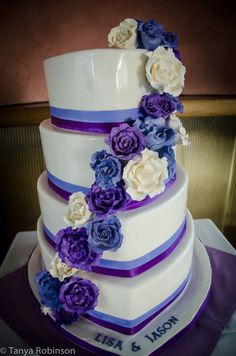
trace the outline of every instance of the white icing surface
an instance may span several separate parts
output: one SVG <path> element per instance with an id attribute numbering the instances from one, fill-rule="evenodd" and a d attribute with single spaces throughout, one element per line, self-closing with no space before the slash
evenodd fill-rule
<path id="1" fill-rule="evenodd" d="M 115 49 L 94 49 L 74 52 L 50 58 L 44 61 L 45 72 L 50 105 L 58 108 L 84 110 L 92 111 L 97 110 L 119 110 L 124 109 L 137 108 L 142 96 L 152 90 L 145 77 L 145 66 L 147 59 L 145 54 L 146 50 L 140 49 L 131 50 Z"/>
<path id="2" fill-rule="evenodd" d="M 90 166 L 91 158 L 92 154 L 97 151 L 109 148 L 104 142 L 106 135 L 88 134 L 60 129 L 52 126 L 50 120 L 45 120 L 40 125 L 40 131 L 45 163 L 48 171 L 56 177 L 66 182 L 87 187 L 91 186 L 95 179 L 94 176 L 94 172 Z"/>
<path id="3" fill-rule="evenodd" d="M 107 314 L 129 320 L 133 320 L 158 305 L 178 289 L 190 271 L 191 267 L 194 238 L 193 220 L 189 212 L 187 215 L 187 227 L 185 235 L 173 253 L 161 262 L 149 270 L 133 278 L 126 278 L 107 276 L 95 273 L 89 273 L 81 272 L 82 278 L 87 278 L 97 285 L 100 291 L 99 300 L 96 310 Z M 43 226 L 42 219 L 39 219 L 37 229 L 39 242 L 44 263 L 47 269 L 50 269 L 50 264 L 55 254 L 55 250 L 46 240 L 43 233 Z M 143 236 L 143 245 L 145 245 L 148 235 Z"/>
<path id="4" fill-rule="evenodd" d="M 177 166 L 177 177 L 175 183 L 169 188 L 154 202 L 146 206 L 130 211 L 124 212 L 120 212 L 116 214 L 120 220 L 122 225 L 122 231 L 124 238 L 122 245 L 116 252 L 111 252 L 107 251 L 103 254 L 103 258 L 118 261 L 129 261 L 140 257 L 152 251 L 167 241 L 178 229 L 181 225 L 186 215 L 186 208 L 188 181 L 187 174 L 183 168 Z M 58 231 L 66 226 L 63 217 L 67 209 L 67 202 L 51 189 L 48 184 L 46 171 L 39 178 L 37 186 L 42 217 L 45 225 L 50 232 L 55 235 Z"/>

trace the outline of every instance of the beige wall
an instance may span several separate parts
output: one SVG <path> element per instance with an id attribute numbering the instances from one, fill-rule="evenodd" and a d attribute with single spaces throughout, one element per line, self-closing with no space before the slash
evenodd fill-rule
<path id="1" fill-rule="evenodd" d="M 42 62 L 47 57 L 70 51 L 88 48 L 106 47 L 106 40 L 108 31 L 126 17 L 130 16 L 145 20 L 152 18 L 157 19 L 166 29 L 178 32 L 180 39 L 180 49 L 187 69 L 186 86 L 183 94 L 236 94 L 235 67 L 236 59 L 234 55 L 235 49 L 235 12 L 230 2 L 179 0 L 119 0 L 115 1 L 107 0 L 27 0 L 2 0 L 0 15 L 0 41 L 1 45 L 0 66 L 1 79 L 0 84 L 0 105 L 30 102 L 39 102 L 47 100 Z"/>

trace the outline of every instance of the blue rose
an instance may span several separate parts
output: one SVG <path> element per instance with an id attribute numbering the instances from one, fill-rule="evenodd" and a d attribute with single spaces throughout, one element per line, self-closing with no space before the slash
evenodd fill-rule
<path id="1" fill-rule="evenodd" d="M 170 32 L 164 32 L 162 37 L 162 41 L 161 45 L 162 45 L 167 48 L 171 48 L 175 49 L 178 45 L 178 38 L 177 34 Z"/>
<path id="2" fill-rule="evenodd" d="M 91 166 L 92 168 L 95 172 L 96 181 L 99 186 L 104 189 L 108 189 L 116 186 L 119 181 L 121 180 L 122 172 L 122 167 L 121 163 L 118 158 L 113 156 L 109 154 L 104 150 L 96 152 L 92 155 L 92 161 Z"/>
<path id="3" fill-rule="evenodd" d="M 158 150 L 159 156 L 161 158 L 166 157 L 168 162 L 168 176 L 171 180 L 175 177 L 176 171 L 176 166 L 175 153 L 172 147 L 168 146 L 165 146 Z"/>
<path id="4" fill-rule="evenodd" d="M 63 283 L 58 280 L 60 279 L 54 278 L 52 277 L 48 271 L 44 270 L 36 274 L 35 281 L 38 286 L 38 289 L 39 295 L 41 299 L 41 303 L 45 306 L 53 309 L 57 309 L 60 304 L 59 297 L 59 295 L 60 289 Z"/>
<path id="5" fill-rule="evenodd" d="M 137 119 L 134 124 L 141 131 L 145 138 L 146 149 L 147 148 L 151 150 L 156 151 L 165 146 L 171 146 L 175 145 L 175 131 L 158 122 L 159 120 L 152 119 L 148 118 L 147 118 L 143 120 Z"/>
<path id="6" fill-rule="evenodd" d="M 149 21 L 145 23 L 142 21 L 139 22 L 138 31 L 138 47 L 140 48 L 144 48 L 150 51 L 152 51 L 162 44 L 163 36 L 163 27 L 154 20 L 149 20 Z"/>
<path id="7" fill-rule="evenodd" d="M 183 105 L 179 98 L 180 97 L 175 97 L 167 93 L 164 94 L 164 95 L 171 100 L 175 107 L 175 110 L 181 113 L 183 113 L 184 109 Z"/>
<path id="8" fill-rule="evenodd" d="M 104 219 L 96 217 L 87 225 L 87 232 L 89 236 L 89 242 L 91 245 L 93 250 L 98 253 L 101 253 L 108 250 L 112 251 L 116 251 L 121 245 L 123 240 L 123 236 L 120 231 L 121 227 L 121 224 L 119 220 L 116 216 L 112 215 Z"/>
<path id="9" fill-rule="evenodd" d="M 164 120 L 161 118 L 155 119 L 151 117 L 147 117 L 144 119 L 137 119 L 134 123 L 133 125 L 139 129 L 141 133 L 145 136 L 148 135 L 149 132 L 153 130 L 155 124 L 155 127 L 162 127 L 164 123 Z"/>

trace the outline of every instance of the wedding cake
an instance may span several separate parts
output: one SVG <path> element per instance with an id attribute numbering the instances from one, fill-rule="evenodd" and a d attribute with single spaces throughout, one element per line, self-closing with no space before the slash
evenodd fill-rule
<path id="1" fill-rule="evenodd" d="M 77 51 L 47 59 L 44 64 L 50 105 L 51 118 L 41 123 L 40 130 L 46 169 L 39 178 L 37 185 L 41 212 L 37 227 L 38 240 L 40 248 L 41 268 L 35 276 L 36 293 L 41 305 L 42 311 L 68 330 L 79 330 L 84 320 L 93 326 L 124 335 L 135 335 L 183 296 L 191 278 L 194 243 L 194 228 L 192 216 L 187 209 L 188 176 L 185 170 L 175 162 L 175 145 L 188 145 L 188 136 L 176 113 L 184 111 L 179 97 L 184 87 L 185 68 L 181 61 L 177 35 L 171 32 L 165 32 L 162 26 L 153 20 L 146 22 L 127 18 L 108 33 L 108 45 L 113 48 Z"/>

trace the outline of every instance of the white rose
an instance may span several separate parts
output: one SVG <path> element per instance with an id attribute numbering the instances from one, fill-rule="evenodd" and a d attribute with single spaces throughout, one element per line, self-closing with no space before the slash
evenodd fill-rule
<path id="1" fill-rule="evenodd" d="M 160 159 L 158 153 L 147 149 L 141 152 L 141 156 L 138 156 L 128 162 L 124 169 L 123 176 L 127 189 L 127 193 L 130 195 L 133 200 L 142 201 L 148 194 L 151 198 L 164 191 L 165 187 L 164 181 L 168 176 L 167 163 L 167 159 L 164 157 Z"/>
<path id="2" fill-rule="evenodd" d="M 184 65 L 176 58 L 172 48 L 165 49 L 162 45 L 152 52 L 145 53 L 149 58 L 146 65 L 146 75 L 147 79 L 153 88 L 155 88 L 161 95 L 165 92 L 170 94 L 174 96 L 179 96 L 183 90 L 184 82 L 184 77 L 186 70 Z"/>
<path id="3" fill-rule="evenodd" d="M 70 277 L 79 272 L 79 270 L 75 268 L 72 268 L 68 266 L 63 262 L 62 261 L 59 256 L 57 252 L 51 262 L 51 264 L 50 273 L 53 278 L 57 278 L 61 281 L 62 281 L 66 278 Z"/>
<path id="4" fill-rule="evenodd" d="M 138 25 L 136 21 L 134 19 L 128 18 L 120 22 L 119 26 L 112 28 L 108 36 L 108 45 L 109 47 L 113 47 L 127 49 L 133 49 L 137 48 L 137 29 Z"/>
<path id="5" fill-rule="evenodd" d="M 183 145 L 189 145 L 190 143 L 188 139 L 188 135 L 186 132 L 186 130 L 182 124 L 182 123 L 178 117 L 177 118 L 176 113 L 172 113 L 169 118 L 166 122 L 166 123 L 168 127 L 173 129 L 176 133 L 176 144 Z"/>
<path id="6" fill-rule="evenodd" d="M 67 211 L 64 217 L 65 222 L 75 228 L 84 224 L 88 221 L 91 216 L 91 213 L 89 209 L 88 205 L 86 201 L 85 196 L 82 192 L 76 192 L 69 197 L 69 199 Z"/>

